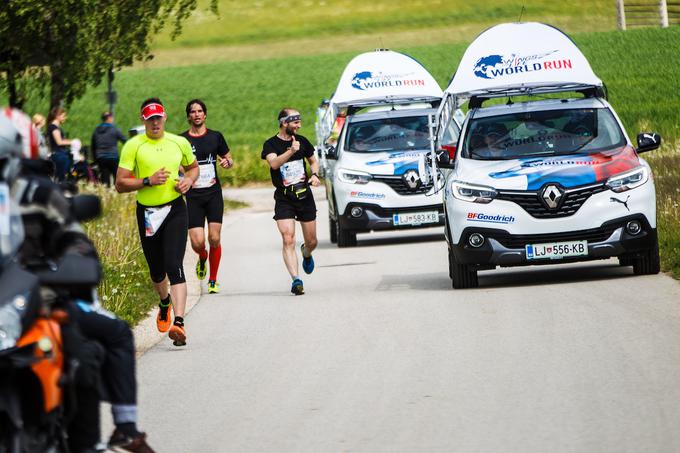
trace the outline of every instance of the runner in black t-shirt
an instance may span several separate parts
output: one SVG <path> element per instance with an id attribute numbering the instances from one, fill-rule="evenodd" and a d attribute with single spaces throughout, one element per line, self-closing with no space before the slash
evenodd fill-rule
<path id="1" fill-rule="evenodd" d="M 300 112 L 290 108 L 285 108 L 278 114 L 279 132 L 264 143 L 261 158 L 268 161 L 272 182 L 276 189 L 274 194 L 275 204 L 275 219 L 283 241 L 283 256 L 285 265 L 293 280 L 291 292 L 296 295 L 304 294 L 303 283 L 298 274 L 298 262 L 295 250 L 295 219 L 300 222 L 304 240 L 301 249 L 303 260 L 303 270 L 309 275 L 314 269 L 314 261 L 311 254 L 317 245 L 316 224 L 316 207 L 310 186 L 320 186 L 318 173 L 319 167 L 312 144 L 304 137 L 296 134 L 301 126 Z M 305 158 L 310 163 L 311 177 L 307 177 Z"/>
<path id="2" fill-rule="evenodd" d="M 217 163 L 223 168 L 232 168 L 233 162 L 229 148 L 222 134 L 218 131 L 207 129 L 205 122 L 207 115 L 207 108 L 204 102 L 198 99 L 190 100 L 186 107 L 187 118 L 191 128 L 181 134 L 190 141 L 200 169 L 199 177 L 187 194 L 188 224 L 190 241 L 193 249 L 199 256 L 196 268 L 198 278 L 203 279 L 206 275 L 206 259 L 210 261 L 210 275 L 208 283 L 208 293 L 217 293 L 220 287 L 216 282 L 217 273 L 221 257 L 220 237 L 224 205 L 220 183 L 217 174 Z M 206 219 L 208 223 L 208 242 L 210 246 L 210 252 L 206 252 L 204 227 Z"/>

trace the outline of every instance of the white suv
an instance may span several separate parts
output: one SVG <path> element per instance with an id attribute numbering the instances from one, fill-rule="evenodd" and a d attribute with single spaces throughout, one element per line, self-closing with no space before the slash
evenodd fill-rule
<path id="1" fill-rule="evenodd" d="M 370 231 L 419 228 L 444 225 L 444 218 L 441 197 L 433 192 L 433 180 L 427 176 L 426 157 L 430 150 L 429 124 L 436 110 L 432 108 L 412 108 L 402 110 L 390 109 L 355 114 L 348 117 L 336 147 L 326 149 L 326 192 L 329 205 L 330 240 L 342 247 L 356 245 L 356 234 Z M 457 140 L 458 127 L 454 124 L 447 129 L 447 140 Z"/>
<path id="2" fill-rule="evenodd" d="M 465 55 L 447 91 L 455 95 L 468 94 L 469 108 L 458 143 L 439 141 L 440 148 L 450 153 L 440 153 L 438 163 L 445 175 L 444 199 L 450 275 L 454 288 L 478 287 L 477 271 L 502 266 L 547 264 L 617 257 L 622 265 L 632 265 L 636 275 L 659 273 L 659 255 L 656 228 L 655 191 L 650 167 L 638 154 L 659 147 L 660 136 L 645 132 L 637 137 L 637 149 L 632 146 L 618 117 L 605 99 L 603 86 L 581 62 L 585 60 L 571 40 L 558 30 L 542 24 L 505 24 L 491 29 L 479 36 L 485 46 L 471 46 L 477 55 Z M 525 51 L 514 55 L 526 57 L 524 71 L 518 71 L 512 60 L 504 57 L 510 51 L 494 47 L 500 42 Z M 526 67 L 542 72 L 547 60 L 551 70 L 557 61 L 565 62 L 566 73 L 525 74 Z M 529 94 L 563 93 L 558 98 L 522 101 Z M 488 107 L 482 104 L 501 95 L 509 101 Z M 479 62 L 490 55 L 500 58 L 487 60 L 491 66 L 480 69 Z M 580 73 L 570 72 L 577 60 Z M 478 81 L 466 74 L 467 69 L 482 81 Z M 519 76 L 510 81 L 505 76 Z"/>
<path id="3" fill-rule="evenodd" d="M 434 118 L 442 96 L 441 88 L 420 63 L 406 55 L 386 50 L 379 50 L 358 55 L 350 61 L 341 77 L 335 92 L 317 125 L 317 149 L 320 155 L 329 206 L 330 239 L 340 247 L 355 246 L 357 233 L 390 229 L 407 229 L 443 225 L 444 219 L 441 196 L 435 192 L 432 174 L 432 166 L 427 164 L 427 158 L 434 149 Z M 459 128 L 455 121 L 444 128 L 446 141 L 457 140 Z M 334 134 L 343 120 L 339 137 Z"/>

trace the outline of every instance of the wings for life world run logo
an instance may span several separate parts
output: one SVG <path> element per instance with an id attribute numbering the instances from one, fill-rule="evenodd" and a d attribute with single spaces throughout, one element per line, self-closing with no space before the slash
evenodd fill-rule
<path id="1" fill-rule="evenodd" d="M 558 50 L 537 54 L 524 55 L 512 54 L 509 56 L 504 56 L 496 54 L 486 56 L 479 59 L 476 63 L 473 71 L 477 77 L 485 79 L 494 79 L 508 75 L 533 72 L 538 71 L 563 70 L 568 70 L 572 69 L 572 62 L 570 58 L 560 59 L 551 59 L 545 58 L 558 51 Z"/>
<path id="2" fill-rule="evenodd" d="M 414 77 L 413 73 L 399 74 L 394 74 L 374 73 L 369 71 L 357 72 L 352 79 L 351 85 L 354 88 L 362 91 L 376 88 L 389 87 L 414 86 L 425 86 L 425 80 Z"/>

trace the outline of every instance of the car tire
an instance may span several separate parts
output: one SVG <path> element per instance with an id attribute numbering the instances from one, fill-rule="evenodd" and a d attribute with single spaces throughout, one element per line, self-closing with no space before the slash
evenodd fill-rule
<path id="1" fill-rule="evenodd" d="M 633 270 L 635 275 L 649 275 L 658 274 L 660 271 L 660 260 L 658 242 L 656 242 L 653 247 L 641 253 L 632 260 Z"/>
<path id="2" fill-rule="evenodd" d="M 329 228 L 330 242 L 334 244 L 337 244 L 338 240 L 337 221 L 333 220 L 329 213 Z"/>
<path id="3" fill-rule="evenodd" d="M 337 246 L 340 248 L 353 247 L 357 245 L 356 233 L 350 230 L 341 227 L 339 221 L 336 221 L 337 241 Z"/>
<path id="4" fill-rule="evenodd" d="M 449 275 L 452 281 L 452 287 L 455 289 L 461 289 L 474 288 L 478 287 L 478 279 L 477 270 L 469 265 L 458 263 L 451 249 L 448 249 L 449 269 Z"/>

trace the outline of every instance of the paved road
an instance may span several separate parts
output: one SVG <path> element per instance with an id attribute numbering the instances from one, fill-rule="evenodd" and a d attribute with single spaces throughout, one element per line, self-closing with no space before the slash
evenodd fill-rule
<path id="1" fill-rule="evenodd" d="M 480 290 L 451 290 L 442 228 L 409 233 L 359 236 L 359 247 L 339 250 L 328 241 L 325 200 L 319 201 L 320 239 L 315 273 L 304 278 L 307 294 L 298 298 L 289 293 L 290 282 L 281 261 L 280 240 L 271 217 L 269 188 L 227 194 L 251 200 L 253 207 L 226 216 L 223 233 L 223 262 L 219 276 L 223 293 L 203 296 L 187 317 L 188 347 L 177 350 L 165 339 L 140 357 L 138 375 L 140 386 L 141 426 L 150 433 L 150 441 L 159 453 L 202 452 L 679 452 L 680 444 L 680 284 L 664 275 L 636 277 L 613 261 L 550 267 L 514 269 L 480 273 Z"/>

